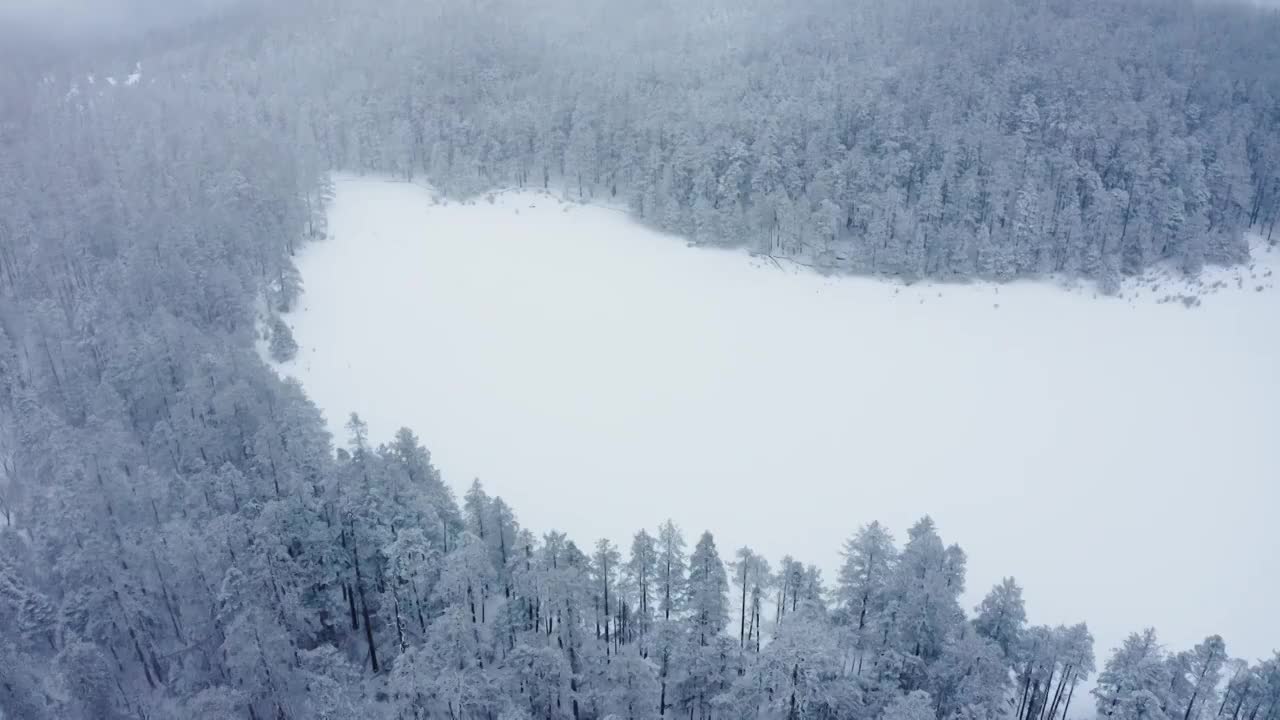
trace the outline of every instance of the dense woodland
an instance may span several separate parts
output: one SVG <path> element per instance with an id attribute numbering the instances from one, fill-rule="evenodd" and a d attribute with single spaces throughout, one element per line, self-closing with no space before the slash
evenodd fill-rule
<path id="1" fill-rule="evenodd" d="M 576 195 L 624 199 L 642 221 L 704 243 L 736 244 L 830 268 L 913 277 L 1011 277 L 1049 272 L 1089 275 L 1113 290 L 1121 277 L 1166 259 L 1192 273 L 1208 262 L 1239 262 L 1247 253 L 1240 231 L 1251 224 L 1271 232 L 1280 209 L 1280 60 L 1276 16 L 1197 9 L 1184 2 L 1025 2 L 994 0 L 843 3 L 756 0 L 730 3 L 651 3 L 625 11 L 604 2 L 597 15 L 580 11 L 564 43 L 537 42 L 551 33 L 520 33 L 523 25 L 558 26 L 566 14 L 554 7 L 535 19 L 501 26 L 484 4 L 420 24 L 398 18 L 404 37 L 375 52 L 335 57 L 322 48 L 314 62 L 336 62 L 325 106 L 345 109 L 309 126 L 330 165 L 403 174 L 426 173 L 435 183 L 464 194 L 495 186 L 561 183 Z M 411 41 L 443 28 L 448 36 L 439 43 Z M 370 36 L 385 18 L 369 17 Z"/>
<path id="2" fill-rule="evenodd" d="M 1004 278 L 1055 271 L 1096 278 L 1105 287 L 1164 260 L 1186 269 L 1246 258 L 1245 228 L 1270 235 L 1280 210 L 1280 28 L 1275 14 L 1165 2 L 978 0 L 838 3 L 761 0 L 632 3 L 502 0 L 361 3 L 321 0 L 287 4 L 268 15 L 229 13 L 188 28 L 49 63 L 7 58 L 0 75 L 0 719 L 243 718 L 834 718 L 898 720 L 1060 720 L 1090 704 L 1077 689 L 1093 678 L 1097 713 L 1113 720 L 1277 720 L 1280 716 L 1280 657 L 1234 659 L 1217 635 L 1192 648 L 1162 648 L 1152 630 L 1135 633 L 1097 669 L 1088 628 L 1031 626 L 1015 581 L 998 584 L 975 609 L 962 607 L 966 555 L 924 517 L 899 542 L 879 523 L 852 529 L 838 576 L 824 579 L 810 558 L 767 559 L 664 523 L 623 546 L 520 527 L 515 510 L 474 484 L 459 502 L 412 431 L 377 440 L 355 416 L 338 448 L 298 384 L 278 378 L 254 348 L 265 335 L 278 358 L 295 350 L 279 318 L 302 290 L 291 259 L 305 242 L 323 241 L 330 169 L 422 176 L 457 196 L 513 185 L 552 185 L 568 195 L 628 202 L 639 219 L 702 243 L 737 244 L 835 269 L 900 275 Z"/>

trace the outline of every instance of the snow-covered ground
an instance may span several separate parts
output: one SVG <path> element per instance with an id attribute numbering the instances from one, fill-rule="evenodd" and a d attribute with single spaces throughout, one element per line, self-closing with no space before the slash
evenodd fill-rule
<path id="1" fill-rule="evenodd" d="M 1280 592 L 1276 511 L 1280 504 L 1280 292 L 1271 288 L 1280 255 L 1259 248 L 1253 268 L 1209 272 L 1199 308 L 1161 301 L 1188 291 L 1184 283 L 1157 279 L 1130 282 L 1121 298 L 1096 298 L 1091 287 L 1026 282 L 1002 286 L 897 283 L 863 278 L 833 278 L 737 252 L 698 249 L 636 225 L 616 210 L 565 203 L 542 193 L 509 193 L 471 203 L 438 204 L 418 185 L 342 177 L 331 217 L 331 239 L 309 246 L 298 262 L 307 288 L 299 310 L 288 318 L 302 351 L 282 370 L 301 379 L 340 439 L 347 412 L 359 411 L 379 441 L 404 424 L 418 432 L 457 492 L 477 476 L 534 530 L 563 529 L 583 544 L 608 536 L 627 550 L 630 534 L 672 516 L 692 541 L 709 527 L 726 559 L 746 542 L 775 561 L 786 552 L 824 567 L 832 580 L 841 542 L 859 525 L 879 518 L 903 541 L 907 526 L 926 512 L 969 553 L 969 607 L 1005 574 L 1019 578 L 1034 623 L 1090 622 L 1100 662 L 1127 632 L 1154 624 L 1170 647 L 1185 648 L 1212 632 L 1223 634 L 1233 655 L 1255 658 L 1269 653 L 1280 632 L 1272 601 Z"/>

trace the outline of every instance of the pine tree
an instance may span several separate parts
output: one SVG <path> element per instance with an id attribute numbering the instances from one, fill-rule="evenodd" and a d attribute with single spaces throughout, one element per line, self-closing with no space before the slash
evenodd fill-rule
<path id="1" fill-rule="evenodd" d="M 1099 677 L 1093 693 L 1098 700 L 1098 715 L 1117 720 L 1168 720 L 1164 708 L 1168 706 L 1167 692 L 1170 687 L 1170 676 L 1162 647 L 1158 644 L 1155 631 L 1148 628 L 1142 632 L 1129 635 L 1108 661 Z"/>
<path id="2" fill-rule="evenodd" d="M 977 615 L 973 621 L 974 629 L 978 634 L 991 640 L 999 646 L 1004 657 L 1012 660 L 1012 652 L 1020 643 L 1022 631 L 1026 621 L 1026 614 L 1021 587 L 1011 578 L 1006 578 L 991 590 L 976 609 Z"/>
<path id="3" fill-rule="evenodd" d="M 1220 636 L 1214 635 L 1207 638 L 1195 647 L 1187 657 L 1186 667 L 1183 673 L 1190 692 L 1183 703 L 1182 720 L 1198 719 L 1207 707 L 1215 705 L 1217 689 L 1221 681 L 1222 670 L 1227 659 L 1225 643 Z M 1171 711 L 1179 709 L 1175 706 Z"/>
<path id="4" fill-rule="evenodd" d="M 596 544 L 595 552 L 592 558 L 592 573 L 596 596 L 596 629 L 597 639 L 601 636 L 601 622 L 603 622 L 603 639 L 606 658 L 613 650 L 613 643 L 618 640 L 616 632 L 611 635 L 612 608 L 611 599 L 615 605 L 619 602 L 617 598 L 617 579 L 621 557 L 616 547 L 606 539 L 600 539 Z"/>
<path id="5" fill-rule="evenodd" d="M 638 635 L 642 642 L 648 634 L 655 617 L 655 603 L 656 591 L 659 586 L 659 556 L 657 540 L 642 529 L 634 536 L 628 560 L 622 570 L 625 579 L 630 587 L 633 600 L 634 623 Z"/>
<path id="6" fill-rule="evenodd" d="M 768 561 L 747 547 L 742 547 L 736 552 L 735 560 L 731 563 L 733 582 L 740 588 L 739 647 L 744 648 L 749 646 L 753 637 L 758 639 L 760 631 L 759 607 L 765 590 L 770 580 L 770 571 Z"/>
<path id="7" fill-rule="evenodd" d="M 836 597 L 843 612 L 844 622 L 851 632 L 857 673 L 861 674 L 865 653 L 873 629 L 879 627 L 890 600 L 889 590 L 897 555 L 892 535 L 877 521 L 860 528 L 854 536 L 845 542 L 843 553 L 844 561 L 837 580 Z"/>
<path id="8" fill-rule="evenodd" d="M 689 559 L 689 570 L 686 589 L 686 605 L 690 614 L 692 633 L 697 639 L 700 646 L 704 646 L 725 630 L 728 620 L 728 580 L 726 571 L 710 532 L 703 532 Z"/>
<path id="9" fill-rule="evenodd" d="M 659 527 L 658 543 L 658 606 L 664 620 L 670 620 L 673 614 L 678 613 L 682 607 L 685 596 L 686 573 L 686 560 L 684 554 L 685 543 L 680 529 L 669 519 Z"/>
<path id="10" fill-rule="evenodd" d="M 908 531 L 908 541 L 900 554 L 890 586 L 890 600 L 894 609 L 893 632 L 897 639 L 897 650 L 921 658 L 927 662 L 937 658 L 949 636 L 958 630 L 963 614 L 958 605 L 958 598 L 963 589 L 963 553 L 957 548 L 945 548 L 932 520 L 926 515 Z"/>
<path id="11" fill-rule="evenodd" d="M 278 317 L 271 317 L 269 337 L 269 352 L 273 360 L 279 363 L 284 363 L 290 361 L 296 357 L 298 346 L 292 335 L 292 330 Z"/>

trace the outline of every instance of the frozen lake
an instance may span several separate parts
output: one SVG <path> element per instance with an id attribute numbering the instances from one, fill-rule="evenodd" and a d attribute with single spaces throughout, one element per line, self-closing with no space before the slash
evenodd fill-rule
<path id="1" fill-rule="evenodd" d="M 746 543 L 777 561 L 785 552 L 820 565 L 833 581 L 842 541 L 859 525 L 879 518 L 901 542 L 914 519 L 931 513 L 947 542 L 958 542 L 968 554 L 967 611 L 1005 574 L 1019 579 L 1033 623 L 1088 622 L 1095 633 L 1099 666 L 1125 633 L 1153 624 L 1170 648 L 1188 648 L 1209 633 L 1222 633 L 1233 656 L 1269 655 L 1278 638 L 1280 464 L 1280 290 L 1270 289 L 1280 253 L 1259 253 L 1254 268 L 1213 273 L 1228 284 L 1194 309 L 1157 301 L 1177 289 L 1132 283 L 1118 300 L 1044 283 L 909 286 L 864 278 L 832 278 L 736 252 L 698 249 L 636 225 L 616 210 L 565 203 L 542 193 L 507 193 L 490 202 L 435 204 L 424 186 L 340 177 L 329 240 L 309 246 L 298 261 L 307 288 L 298 311 L 287 317 L 302 350 L 282 371 L 299 377 L 343 443 L 346 414 L 359 411 L 379 443 L 406 424 L 418 433 L 459 495 L 475 476 L 512 505 L 522 523 L 537 532 L 560 528 L 584 546 L 604 535 L 627 550 L 633 532 L 672 516 L 690 539 L 711 528 L 724 557 Z"/>

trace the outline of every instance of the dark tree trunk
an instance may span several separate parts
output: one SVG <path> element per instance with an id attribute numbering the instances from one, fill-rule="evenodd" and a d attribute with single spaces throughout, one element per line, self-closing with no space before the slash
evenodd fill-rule
<path id="1" fill-rule="evenodd" d="M 370 621 L 370 613 L 367 601 L 359 559 L 357 538 L 353 519 L 351 523 L 352 547 L 357 589 L 360 601 L 362 616 L 365 628 L 365 634 L 371 662 L 371 668 L 374 673 L 379 673 L 379 663 L 377 657 L 376 645 Z"/>
<path id="2" fill-rule="evenodd" d="M 798 683 L 798 664 L 793 665 L 792 682 L 792 689 L 789 704 L 788 720 L 797 720 L 798 716 L 797 708 L 796 687 Z"/>
<path id="3" fill-rule="evenodd" d="M 1072 666 L 1067 665 L 1064 670 L 1055 693 L 1047 715 L 1048 720 L 1053 720 L 1056 714 L 1057 709 L 1063 697 L 1066 686 L 1069 679 L 1072 675 L 1074 670 Z"/>
<path id="4" fill-rule="evenodd" d="M 1063 718 L 1069 717 L 1069 707 L 1073 696 L 1077 681 L 1077 678 L 1073 678 L 1063 709 Z"/>

